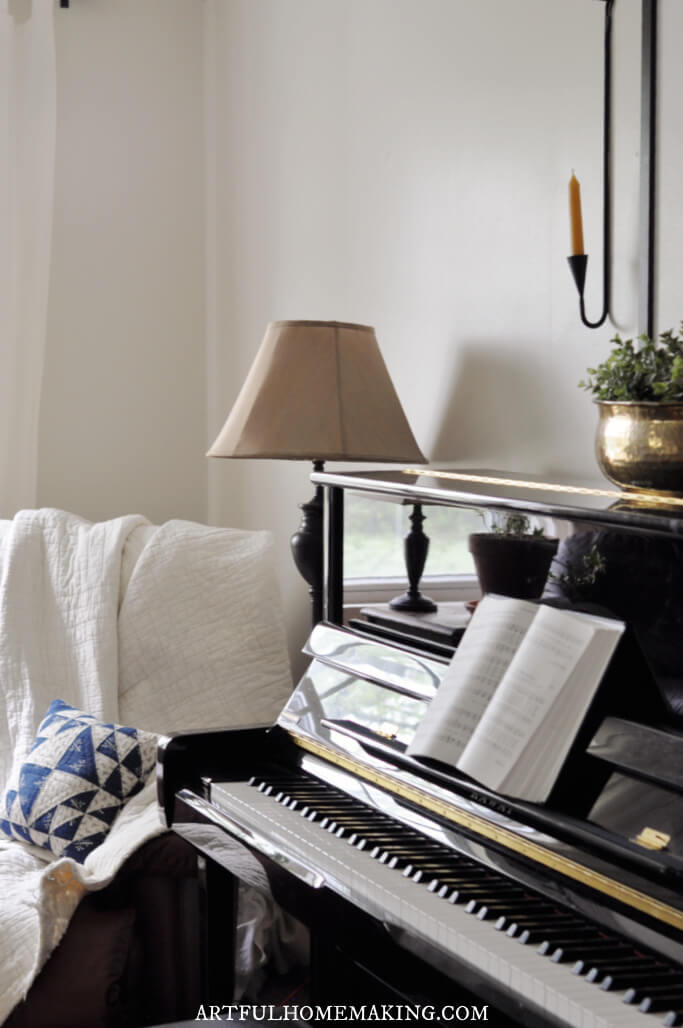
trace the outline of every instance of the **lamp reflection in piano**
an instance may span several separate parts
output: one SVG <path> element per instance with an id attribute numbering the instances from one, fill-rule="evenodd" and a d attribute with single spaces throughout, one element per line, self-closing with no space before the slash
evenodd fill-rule
<path id="1" fill-rule="evenodd" d="M 415 440 L 381 354 L 373 327 L 336 321 L 290 320 L 271 322 L 243 386 L 224 425 L 208 453 L 208 457 L 312 460 L 315 470 L 322 470 L 325 461 L 426 463 Z M 313 499 L 301 505 L 303 515 L 299 530 L 291 537 L 292 551 L 297 568 L 310 586 L 313 625 L 322 619 L 323 554 L 323 488 L 318 485 Z"/>

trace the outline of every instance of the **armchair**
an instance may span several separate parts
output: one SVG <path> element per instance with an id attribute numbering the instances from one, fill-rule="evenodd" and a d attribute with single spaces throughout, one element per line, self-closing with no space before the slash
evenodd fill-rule
<path id="1" fill-rule="evenodd" d="M 283 623 L 268 533 L 220 529 L 176 521 L 156 528 L 136 516 L 96 525 L 59 511 L 23 512 L 0 530 L 0 731 L 0 790 L 0 909 L 4 932 L 0 944 L 0 1021 L 8 1028 L 89 1028 L 159 1024 L 195 1015 L 197 1007 L 198 957 L 189 941 L 196 937 L 198 889 L 194 854 L 184 842 L 162 829 L 151 780 L 125 804 L 105 839 L 82 859 L 64 855 L 42 822 L 20 836 L 7 819 L 9 782 L 36 757 L 30 746 L 47 707 L 57 697 L 91 715 L 99 728 L 118 724 L 153 733 L 274 720 L 292 688 Z"/>

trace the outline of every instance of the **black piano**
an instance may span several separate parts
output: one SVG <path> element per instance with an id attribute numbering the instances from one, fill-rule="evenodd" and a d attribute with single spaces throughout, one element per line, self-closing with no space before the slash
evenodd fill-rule
<path id="1" fill-rule="evenodd" d="M 506 479 L 459 482 L 391 473 L 342 476 L 319 472 L 313 478 L 327 489 L 330 531 L 327 614 L 306 643 L 309 667 L 274 726 L 179 735 L 162 741 L 159 757 L 159 800 L 168 825 L 191 842 L 201 855 L 205 887 L 204 956 L 206 1003 L 230 1003 L 230 968 L 236 880 L 264 889 L 311 930 L 309 1002 L 426 1005 L 437 1024 L 465 1018 L 466 1007 L 495 1025 L 628 1027 L 683 1024 L 683 717 L 683 653 L 681 609 L 683 506 L 619 501 L 606 493 L 564 492 Z M 404 644 L 375 637 L 372 625 L 341 626 L 343 495 L 348 487 L 432 503 L 524 510 L 573 523 L 572 545 L 585 534 L 608 550 L 616 579 L 600 585 L 616 615 L 627 619 L 637 645 L 613 670 L 607 699 L 594 705 L 568 757 L 558 786 L 546 804 L 531 804 L 486 790 L 448 767 L 410 757 L 405 750 L 440 681 L 448 658 L 422 648 L 413 636 Z"/>

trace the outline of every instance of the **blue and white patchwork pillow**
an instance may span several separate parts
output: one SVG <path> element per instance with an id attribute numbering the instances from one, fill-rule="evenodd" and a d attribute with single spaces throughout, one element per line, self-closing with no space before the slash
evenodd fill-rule
<path id="1" fill-rule="evenodd" d="M 91 851 L 103 842 L 117 816 L 128 799 L 142 788 L 155 763 L 157 737 L 150 733 L 112 723 L 105 723 L 57 698 L 52 702 L 39 728 L 31 750 L 21 766 L 13 770 L 8 787 L 0 800 L 0 829 L 5 835 L 48 849 L 58 856 L 70 857 L 81 863 Z"/>

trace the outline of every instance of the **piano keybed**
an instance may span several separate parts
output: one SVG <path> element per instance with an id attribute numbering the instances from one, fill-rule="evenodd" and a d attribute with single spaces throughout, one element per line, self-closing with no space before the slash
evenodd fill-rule
<path id="1" fill-rule="evenodd" d="M 326 782 L 291 767 L 269 767 L 246 782 L 212 782 L 211 802 L 251 830 L 263 832 L 285 852 L 319 870 L 328 884 L 377 917 L 399 927 L 406 923 L 444 951 L 481 968 L 494 980 L 510 988 L 559 1021 L 588 1028 L 645 1028 L 654 1024 L 683 1025 L 683 980 L 679 967 L 524 884 L 455 851 Z"/>

